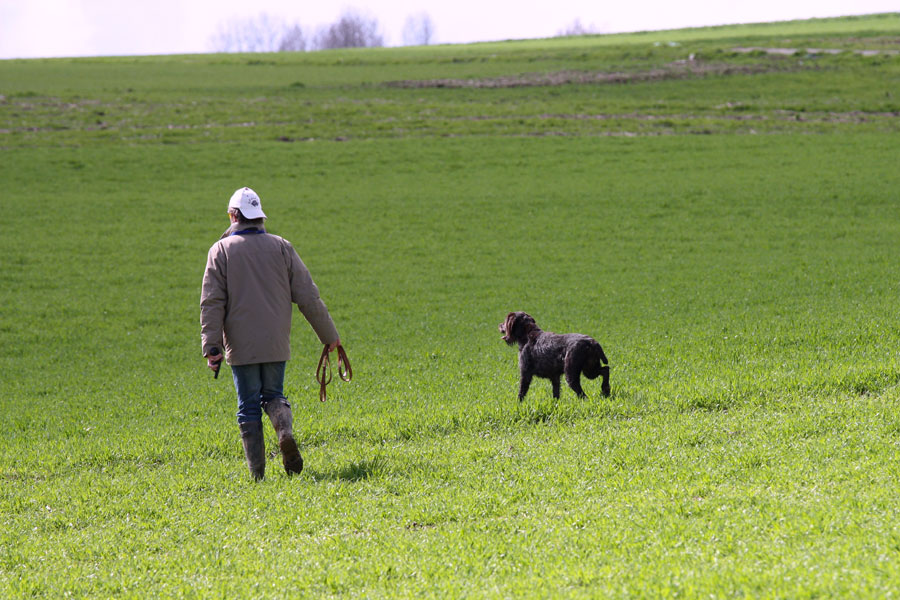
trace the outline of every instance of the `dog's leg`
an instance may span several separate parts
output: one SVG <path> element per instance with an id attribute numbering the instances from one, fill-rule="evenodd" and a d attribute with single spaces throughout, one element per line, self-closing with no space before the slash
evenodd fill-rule
<path id="1" fill-rule="evenodd" d="M 519 401 L 522 401 L 526 395 L 529 389 L 531 383 L 532 377 L 531 373 L 523 370 L 521 373 L 520 383 L 518 397 Z"/>
<path id="2" fill-rule="evenodd" d="M 608 397 L 610 394 L 609 370 L 608 361 L 600 345 L 596 341 L 593 345 L 593 351 L 590 356 L 583 366 L 582 374 L 592 380 L 602 375 L 603 379 L 601 387 L 602 395 Z"/>
<path id="3" fill-rule="evenodd" d="M 552 393 L 554 398 L 558 399 L 560 396 L 560 382 L 561 376 L 557 375 L 550 378 L 552 386 Z"/>
<path id="4" fill-rule="evenodd" d="M 575 392 L 578 397 L 584 399 L 586 395 L 581 386 L 580 381 L 580 371 L 576 371 L 572 373 L 566 371 L 566 379 L 567 383 L 571 389 Z"/>
<path id="5" fill-rule="evenodd" d="M 565 356 L 564 370 L 566 381 L 568 385 L 576 394 L 580 398 L 585 398 L 586 396 L 580 384 L 580 378 L 583 360 L 578 360 L 579 354 L 574 352 L 570 352 Z"/>
<path id="6" fill-rule="evenodd" d="M 523 400 L 529 389 L 532 379 L 534 371 L 532 366 L 530 353 L 523 349 L 520 349 L 519 357 L 520 383 L 518 397 L 519 401 Z"/>

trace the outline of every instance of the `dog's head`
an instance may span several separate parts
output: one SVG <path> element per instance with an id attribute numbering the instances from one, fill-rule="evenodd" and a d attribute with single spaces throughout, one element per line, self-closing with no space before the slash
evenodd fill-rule
<path id="1" fill-rule="evenodd" d="M 538 329 L 535 321 L 529 314 L 522 312 L 511 312 L 507 316 L 504 322 L 499 324 L 499 331 L 503 334 L 502 338 L 507 344 L 511 345 L 526 338 L 530 332 Z"/>

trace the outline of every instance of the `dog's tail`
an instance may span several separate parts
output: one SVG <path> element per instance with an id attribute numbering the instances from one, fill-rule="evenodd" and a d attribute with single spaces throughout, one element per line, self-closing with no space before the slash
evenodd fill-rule
<path id="1" fill-rule="evenodd" d="M 589 379 L 593 379 L 609 371 L 608 360 L 600 344 L 595 340 L 591 339 L 589 343 L 590 349 L 587 360 L 583 367 L 583 372 Z"/>
<path id="2" fill-rule="evenodd" d="M 610 396 L 611 391 L 610 386 L 610 371 L 609 362 L 599 343 L 595 342 L 598 356 L 602 361 L 602 366 L 599 367 L 597 374 L 603 377 L 601 389 L 603 396 L 607 397 Z"/>
<path id="3" fill-rule="evenodd" d="M 601 365 L 608 365 L 609 362 L 600 344 L 594 340 L 595 350 L 597 354 L 601 360 Z"/>

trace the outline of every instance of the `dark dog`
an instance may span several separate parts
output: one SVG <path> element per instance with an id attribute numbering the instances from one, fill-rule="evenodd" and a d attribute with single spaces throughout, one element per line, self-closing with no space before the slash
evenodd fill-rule
<path id="1" fill-rule="evenodd" d="M 531 316 L 523 312 L 509 313 L 504 323 L 498 325 L 504 341 L 509 345 L 518 344 L 519 350 L 520 383 L 518 397 L 521 402 L 527 393 L 533 376 L 550 379 L 554 398 L 560 398 L 560 378 L 564 374 L 568 385 L 580 398 L 584 398 L 585 394 L 579 381 L 582 373 L 590 380 L 602 375 L 603 379 L 601 390 L 604 396 L 609 396 L 610 392 L 608 361 L 599 343 L 589 336 L 578 334 L 558 334 L 542 331 Z"/>

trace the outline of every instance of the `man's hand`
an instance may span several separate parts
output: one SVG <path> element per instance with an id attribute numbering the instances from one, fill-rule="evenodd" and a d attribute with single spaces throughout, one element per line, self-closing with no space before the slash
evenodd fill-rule
<path id="1" fill-rule="evenodd" d="M 341 343 L 340 339 L 339 339 L 334 342 L 328 344 L 327 348 L 329 353 L 333 351 L 339 346 L 341 345 Z"/>
<path id="2" fill-rule="evenodd" d="M 212 371 L 217 373 L 221 365 L 221 363 L 224 357 L 217 348 L 213 348 L 207 356 L 208 366 Z"/>

